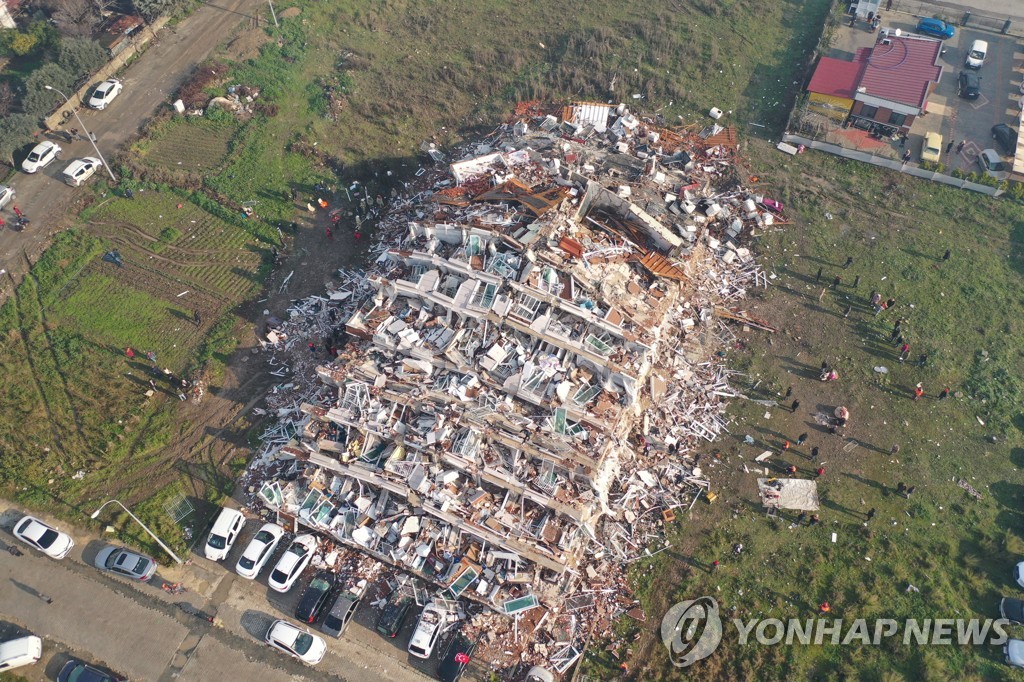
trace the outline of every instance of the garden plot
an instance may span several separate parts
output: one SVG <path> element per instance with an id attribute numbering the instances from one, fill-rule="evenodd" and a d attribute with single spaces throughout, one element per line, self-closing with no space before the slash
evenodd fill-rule
<path id="1" fill-rule="evenodd" d="M 167 121 L 156 127 L 151 133 L 148 143 L 137 149 L 141 158 L 150 166 L 188 171 L 206 171 L 219 167 L 224 161 L 230 149 L 230 142 L 237 129 L 234 124 L 199 118 L 186 118 L 178 117 Z"/>

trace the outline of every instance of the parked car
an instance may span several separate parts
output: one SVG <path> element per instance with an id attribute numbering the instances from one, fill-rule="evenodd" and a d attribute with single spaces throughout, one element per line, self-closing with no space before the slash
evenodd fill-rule
<path id="1" fill-rule="evenodd" d="M 1020 561 L 1015 567 L 1014 572 L 1014 579 L 1020 587 L 1024 587 L 1024 561 Z"/>
<path id="2" fill-rule="evenodd" d="M 204 551 L 204 555 L 208 560 L 219 561 L 226 558 L 245 523 L 245 518 L 242 513 L 237 510 L 229 508 L 223 508 L 217 517 L 211 530 Z"/>
<path id="3" fill-rule="evenodd" d="M 314 623 L 326 603 L 331 591 L 335 585 L 336 575 L 328 570 L 318 571 L 303 593 L 296 608 L 296 619 L 308 623 Z"/>
<path id="4" fill-rule="evenodd" d="M 92 157 L 86 157 L 74 161 L 65 168 L 63 172 L 63 178 L 65 183 L 73 187 L 80 186 L 91 177 L 102 164 L 98 158 Z"/>
<path id="5" fill-rule="evenodd" d="M 300 628 L 284 620 L 277 620 L 271 626 L 265 638 L 267 644 L 288 654 L 309 665 L 315 665 L 321 661 L 326 651 L 326 643 L 321 637 Z"/>
<path id="6" fill-rule="evenodd" d="M 343 592 L 337 596 L 333 605 L 325 618 L 321 628 L 324 633 L 337 638 L 341 637 L 355 614 L 361 601 L 359 597 L 348 592 Z"/>
<path id="7" fill-rule="evenodd" d="M 1006 663 L 1015 667 L 1024 668 L 1024 640 L 1014 639 L 1009 639 L 1004 646 L 1004 654 Z"/>
<path id="8" fill-rule="evenodd" d="M 1006 167 L 999 154 L 993 149 L 985 149 L 980 152 L 977 158 L 977 162 L 984 172 L 988 175 L 995 178 L 1002 179 L 1006 174 Z"/>
<path id="9" fill-rule="evenodd" d="M 927 132 L 924 136 L 921 153 L 921 160 L 928 161 L 939 163 L 941 159 L 943 139 L 939 133 L 933 132 Z"/>
<path id="10" fill-rule="evenodd" d="M 1017 624 L 1024 624 L 1024 600 L 1013 598 L 1007 598 L 1003 597 L 1000 603 L 1000 612 L 1001 618 L 1008 620 L 1012 623 Z"/>
<path id="11" fill-rule="evenodd" d="M 961 71 L 958 80 L 958 95 L 962 98 L 970 100 L 978 99 L 980 95 L 981 77 L 976 73 L 972 71 Z"/>
<path id="12" fill-rule="evenodd" d="M 283 593 L 290 589 L 309 563 L 316 546 L 316 538 L 308 533 L 296 537 L 278 561 L 268 580 L 269 586 L 276 591 Z"/>
<path id="13" fill-rule="evenodd" d="M 15 195 L 15 190 L 8 186 L 0 184 L 0 209 L 4 208 L 9 203 L 12 201 Z"/>
<path id="14" fill-rule="evenodd" d="M 95 559 L 94 564 L 97 568 L 142 581 L 147 581 L 152 578 L 158 567 L 155 561 L 148 557 L 124 548 L 111 546 L 105 548 L 98 553 Z"/>
<path id="15" fill-rule="evenodd" d="M 988 43 L 983 40 L 975 40 L 972 44 L 965 61 L 966 68 L 975 69 L 980 69 L 984 63 L 987 55 L 988 47 Z"/>
<path id="16" fill-rule="evenodd" d="M 993 137 L 1002 148 L 1009 154 L 1014 154 L 1016 150 L 1018 139 L 1018 135 L 1016 131 L 1007 124 L 996 124 L 991 130 Z"/>
<path id="17" fill-rule="evenodd" d="M 396 637 L 404 622 L 413 601 L 411 597 L 401 595 L 396 593 L 387 604 L 381 614 L 376 627 L 377 631 L 387 637 L 392 638 Z"/>
<path id="18" fill-rule="evenodd" d="M 410 654 L 419 658 L 426 659 L 430 658 L 435 648 L 441 632 L 445 611 L 429 603 L 424 608 L 420 615 L 414 632 L 407 649 Z"/>
<path id="19" fill-rule="evenodd" d="M 54 142 L 48 140 L 35 145 L 21 165 L 24 172 L 31 174 L 46 166 L 58 157 L 62 152 L 62 148 Z"/>
<path id="20" fill-rule="evenodd" d="M 111 78 L 103 82 L 96 87 L 88 101 L 88 106 L 98 110 L 102 110 L 121 93 L 123 86 L 119 80 Z"/>
<path id="21" fill-rule="evenodd" d="M 71 537 L 55 528 L 32 516 L 25 516 L 15 525 L 14 532 L 15 537 L 50 557 L 57 560 L 63 559 L 75 545 Z"/>
<path id="22" fill-rule="evenodd" d="M 450 639 L 446 646 L 438 664 L 437 677 L 442 682 L 456 682 L 462 675 L 471 658 L 477 644 L 469 640 L 465 635 L 460 632 Z"/>
<path id="23" fill-rule="evenodd" d="M 917 25 L 916 32 L 922 34 L 944 39 L 952 38 L 955 34 L 955 30 L 952 25 L 935 18 L 922 18 Z"/>
<path id="24" fill-rule="evenodd" d="M 273 523 L 266 523 L 259 530 L 246 547 L 236 565 L 236 573 L 242 577 L 248 579 L 255 579 L 274 551 L 286 531 L 280 526 Z"/>
<path id="25" fill-rule="evenodd" d="M 57 682 L 118 682 L 118 678 L 111 676 L 96 668 L 76 659 L 70 659 L 63 667 L 60 671 L 57 678 Z"/>
<path id="26" fill-rule="evenodd" d="M 0 673 L 36 663 L 40 659 L 42 652 L 42 641 L 38 636 L 28 635 L 0 643 Z"/>

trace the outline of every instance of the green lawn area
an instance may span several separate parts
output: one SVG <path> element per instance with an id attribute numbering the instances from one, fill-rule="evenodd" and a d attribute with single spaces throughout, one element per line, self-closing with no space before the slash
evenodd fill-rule
<path id="1" fill-rule="evenodd" d="M 757 243 L 766 271 L 778 277 L 747 309 L 780 329 L 776 334 L 754 331 L 740 334 L 744 347 L 728 351 L 729 363 L 745 372 L 736 385 L 749 398 L 778 401 L 787 408 L 772 408 L 739 399 L 729 409 L 734 422 L 725 440 L 701 449 L 710 479 L 720 498 L 710 505 L 701 504 L 672 529 L 673 548 L 636 568 L 634 576 L 648 613 L 647 632 L 654 630 L 671 603 L 706 595 L 716 598 L 726 618 L 812 618 L 822 600 L 831 602 L 834 618 L 996 618 L 1000 596 L 1021 596 L 1011 572 L 1024 553 L 1022 398 L 1020 378 L 1024 365 L 1024 302 L 1021 298 L 1024 207 L 1005 200 L 995 200 L 817 153 L 789 158 L 762 143 L 752 144 L 751 163 L 766 184 L 761 191 L 784 202 L 794 223 L 760 237 Z M 706 679 L 988 680 L 1024 678 L 1004 665 L 1000 646 L 902 646 L 900 637 L 882 646 L 739 646 L 736 630 L 729 625 L 721 649 L 685 672 Z M 798 478 L 813 478 L 819 464 L 827 469 L 819 484 L 821 526 L 791 528 L 796 512 L 769 520 L 757 496 L 755 456 L 766 450 L 775 452 L 768 465 L 773 477 L 794 463 Z M 641 651 L 641 680 L 684 679 L 669 663 L 660 641 L 647 637 Z M 830 435 L 813 418 L 839 405 L 850 408 L 851 422 L 842 435 Z M 890 337 L 896 316 L 902 317 L 912 362 L 900 363 Z M 876 317 L 867 300 L 872 290 L 897 298 L 897 307 Z M 816 378 L 823 359 L 838 369 L 840 381 L 825 384 Z M 609 675 L 611 660 L 597 647 L 589 664 Z M 781 445 L 807 431 L 807 443 L 783 454 Z M 957 486 L 962 478 L 983 495 L 978 501 Z M 790 386 L 802 405 L 792 414 L 785 393 Z M 909 499 L 895 492 L 900 481 L 917 489 Z M 626 634 L 639 628 L 626 618 L 618 626 Z M 844 283 L 819 296 L 838 273 Z M 924 400 L 912 400 L 917 382 L 925 388 Z M 875 366 L 888 367 L 888 380 L 880 381 Z M 814 445 L 822 450 L 817 462 L 809 458 Z M 929 355 L 923 368 L 915 365 L 921 352 Z M 937 399 L 945 386 L 953 391 L 949 399 Z M 866 515 L 872 507 L 878 513 L 867 526 Z"/>

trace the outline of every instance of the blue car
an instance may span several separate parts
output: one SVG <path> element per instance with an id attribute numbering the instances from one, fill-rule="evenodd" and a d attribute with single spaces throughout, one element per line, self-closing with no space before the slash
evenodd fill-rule
<path id="1" fill-rule="evenodd" d="M 953 26 L 935 18 L 924 18 L 919 21 L 916 31 L 919 33 L 936 37 L 942 39 L 948 39 L 954 37 L 955 31 Z"/>

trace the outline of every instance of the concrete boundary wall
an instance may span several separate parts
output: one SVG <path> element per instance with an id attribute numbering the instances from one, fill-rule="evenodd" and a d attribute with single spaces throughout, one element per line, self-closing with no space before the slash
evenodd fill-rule
<path id="1" fill-rule="evenodd" d="M 163 16 L 139 30 L 126 48 L 90 77 L 89 81 L 75 92 L 67 93 L 70 100 L 71 107 L 66 102 L 44 119 L 45 129 L 50 130 L 60 129 L 65 122 L 72 117 L 72 107 L 81 107 L 85 94 L 90 91 L 97 82 L 105 80 L 113 76 L 133 57 L 137 54 L 142 47 L 155 37 L 156 33 L 168 22 L 169 17 Z"/>
<path id="2" fill-rule="evenodd" d="M 856 150 L 847 149 L 834 144 L 813 140 L 797 135 L 787 133 L 783 135 L 783 141 L 792 144 L 803 144 L 805 147 L 837 155 L 848 159 L 860 161 L 887 168 L 924 179 L 938 182 L 959 188 L 966 189 L 992 196 L 998 196 L 1003 194 L 1004 190 L 936 172 L 927 170 L 911 164 L 905 164 L 898 160 L 891 159 Z"/>

